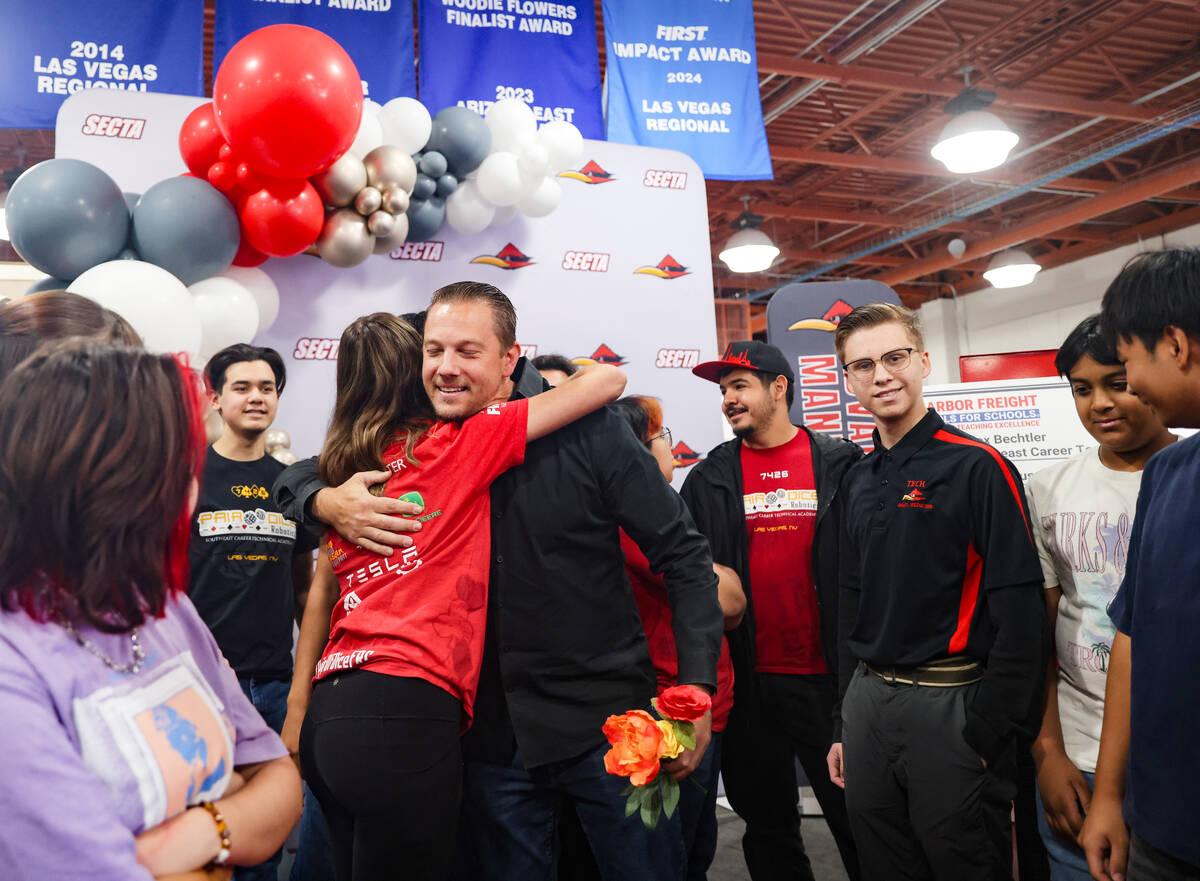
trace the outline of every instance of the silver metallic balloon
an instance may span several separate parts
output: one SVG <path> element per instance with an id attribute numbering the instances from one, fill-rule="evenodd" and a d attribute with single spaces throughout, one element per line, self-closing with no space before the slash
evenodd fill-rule
<path id="1" fill-rule="evenodd" d="M 223 421 L 220 414 L 215 410 L 209 409 L 205 415 L 204 421 L 206 433 L 206 438 L 208 443 L 213 443 L 221 437 L 223 430 Z"/>
<path id="2" fill-rule="evenodd" d="M 375 240 L 367 228 L 365 219 L 351 208 L 341 208 L 326 217 L 324 225 L 315 245 L 318 255 L 324 260 L 332 265 L 343 268 L 351 267 L 362 263 L 373 251 Z"/>
<path id="3" fill-rule="evenodd" d="M 399 215 L 406 212 L 410 203 L 410 197 L 408 192 L 399 187 L 394 187 L 385 191 L 383 195 L 382 209 L 394 215 Z"/>
<path id="4" fill-rule="evenodd" d="M 382 204 L 382 194 L 379 189 L 372 186 L 367 186 L 359 191 L 354 201 L 354 208 L 361 215 L 365 217 L 369 216 L 379 210 Z"/>
<path id="5" fill-rule="evenodd" d="M 367 225 L 370 232 L 377 237 L 389 237 L 393 230 L 395 225 L 395 216 L 385 211 L 380 210 L 371 214 L 367 221 Z"/>
<path id="6" fill-rule="evenodd" d="M 417 171 L 416 165 L 410 155 L 398 147 L 385 144 L 369 152 L 362 160 L 367 172 L 368 183 L 381 191 L 397 186 L 410 193 L 416 181 Z"/>
<path id="7" fill-rule="evenodd" d="M 267 453 L 271 453 L 280 448 L 290 448 L 290 437 L 284 429 L 276 428 L 270 428 L 264 434 L 264 439 Z"/>
<path id="8" fill-rule="evenodd" d="M 391 235 L 384 237 L 375 238 L 374 254 L 385 254 L 403 245 L 407 238 L 408 230 L 408 219 L 406 214 L 401 213 L 394 216 L 394 223 Z"/>
<path id="9" fill-rule="evenodd" d="M 278 461 L 286 466 L 294 464 L 298 459 L 298 455 L 288 448 L 279 448 L 269 454 Z"/>
<path id="10" fill-rule="evenodd" d="M 367 170 L 362 160 L 350 153 L 346 153 L 323 172 L 312 177 L 311 181 L 325 203 L 335 207 L 343 207 L 352 203 L 357 195 L 368 183 Z"/>

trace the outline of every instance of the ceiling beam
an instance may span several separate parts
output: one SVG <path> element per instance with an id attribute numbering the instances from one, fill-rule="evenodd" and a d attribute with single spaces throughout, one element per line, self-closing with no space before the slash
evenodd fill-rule
<path id="1" fill-rule="evenodd" d="M 1042 217 L 982 240 L 970 243 L 960 258 L 947 253 L 912 262 L 906 266 L 885 271 L 876 278 L 886 284 L 895 284 L 928 275 L 996 252 L 1100 216 L 1175 189 L 1200 181 L 1200 158 L 1194 158 L 1163 170 L 1142 176 L 1120 185 L 1106 193 L 1061 209 L 1057 209 Z"/>
<path id="2" fill-rule="evenodd" d="M 832 65 L 770 53 L 758 55 L 758 71 L 811 79 L 817 79 L 887 91 L 901 90 L 906 92 L 954 97 L 962 90 L 963 84 L 956 80 L 914 76 L 876 68 L 865 68 L 854 64 Z M 1153 120 L 1157 115 L 1153 109 L 1116 101 L 1094 101 L 1079 97 L 1029 89 L 1011 89 L 995 86 L 996 104 L 1082 116 L 1121 119 L 1142 122 Z"/>
<path id="3" fill-rule="evenodd" d="M 892 228 L 903 226 L 905 222 L 904 216 L 899 214 L 883 214 L 848 210 L 811 204 L 789 205 L 768 204 L 754 200 L 752 207 L 753 212 L 765 216 L 801 220 Z M 943 227 L 948 231 L 978 232 L 983 228 L 980 224 L 961 221 L 952 221 Z M 709 206 L 710 214 L 719 212 L 734 215 L 740 213 L 740 207 L 728 204 L 714 204 Z"/>

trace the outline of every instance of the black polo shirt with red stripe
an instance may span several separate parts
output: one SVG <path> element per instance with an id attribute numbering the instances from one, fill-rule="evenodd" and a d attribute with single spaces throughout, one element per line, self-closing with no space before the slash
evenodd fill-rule
<path id="1" fill-rule="evenodd" d="M 873 665 L 909 667 L 954 655 L 966 655 L 985 662 L 996 632 L 987 610 L 989 594 L 1002 588 L 1040 584 L 1042 575 L 1029 524 L 1028 511 L 1019 473 L 996 449 L 949 425 L 931 408 L 923 419 L 890 449 L 884 448 L 876 431 L 873 452 L 855 464 L 845 476 L 847 551 L 841 555 L 841 588 L 858 593 L 857 612 L 847 643 L 854 656 Z"/>

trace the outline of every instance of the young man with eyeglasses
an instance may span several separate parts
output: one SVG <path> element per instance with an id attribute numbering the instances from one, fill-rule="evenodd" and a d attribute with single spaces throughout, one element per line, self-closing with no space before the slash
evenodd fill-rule
<path id="1" fill-rule="evenodd" d="M 722 744 L 721 769 L 731 806 L 746 821 L 743 850 L 752 879 L 813 879 L 800 831 L 795 762 L 798 757 L 820 803 L 851 880 L 860 876 L 843 795 L 828 779 L 824 761 L 832 736 L 837 628 L 838 486 L 847 468 L 863 454 L 854 444 L 794 426 L 789 418 L 794 382 L 793 370 L 778 348 L 758 341 L 731 342 L 721 359 L 694 367 L 693 373 L 721 386 L 723 412 L 736 437 L 712 450 L 690 473 L 681 492 L 700 531 L 709 539 L 715 562 L 733 569 L 742 581 L 747 607 L 741 624 L 727 633 L 735 674 L 734 704 Z"/>
<path id="2" fill-rule="evenodd" d="M 1046 616 L 1041 594 L 1042 574 L 1032 536 L 1020 474 L 994 448 L 946 424 L 922 399 L 922 382 L 931 370 L 916 314 L 893 304 L 861 306 L 842 319 L 834 338 L 850 391 L 875 418 L 874 451 L 850 469 L 844 482 L 845 512 L 841 578 L 839 669 L 843 696 L 838 736 L 828 756 L 830 777 L 845 789 L 850 821 L 866 878 L 990 881 L 1012 877 L 1011 803 L 1015 794 L 1017 735 L 1032 739 L 1029 728 L 1045 677 Z"/>

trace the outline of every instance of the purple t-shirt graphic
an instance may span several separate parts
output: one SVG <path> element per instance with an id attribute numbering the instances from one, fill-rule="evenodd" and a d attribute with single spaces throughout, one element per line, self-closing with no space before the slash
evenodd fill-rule
<path id="1" fill-rule="evenodd" d="M 0 612 L 0 825 L 0 873 L 6 881 L 87 879 L 94 881 L 127 881 L 152 877 L 136 863 L 134 836 L 199 802 L 223 795 L 234 767 L 286 756 L 286 749 L 249 703 L 210 633 L 186 596 L 169 601 L 164 618 L 148 621 L 138 633 L 146 658 L 138 674 L 115 673 L 58 624 L 39 624 L 20 611 Z M 78 631 L 116 664 L 127 664 L 133 659 L 129 635 L 104 634 L 78 624 Z"/>

